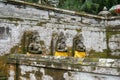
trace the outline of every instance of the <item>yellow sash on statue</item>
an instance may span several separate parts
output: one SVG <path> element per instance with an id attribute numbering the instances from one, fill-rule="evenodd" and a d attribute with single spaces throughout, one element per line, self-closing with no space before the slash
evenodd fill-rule
<path id="1" fill-rule="evenodd" d="M 75 51 L 75 53 L 74 57 L 79 58 L 84 58 L 86 55 L 86 53 L 84 52 Z"/>
<path id="2" fill-rule="evenodd" d="M 56 51 L 55 54 L 55 56 L 60 56 L 67 57 L 68 55 L 68 53 L 66 52 L 60 52 Z"/>

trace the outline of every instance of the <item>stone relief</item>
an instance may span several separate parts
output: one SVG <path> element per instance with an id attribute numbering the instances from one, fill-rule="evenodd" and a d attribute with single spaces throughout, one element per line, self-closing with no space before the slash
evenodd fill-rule
<path id="1" fill-rule="evenodd" d="M 63 32 L 59 32 L 61 33 L 54 35 L 56 36 L 52 36 L 52 40 L 51 43 L 52 41 L 51 48 L 52 46 L 51 50 L 52 49 L 51 51 L 54 56 L 68 56 L 68 48 L 66 44 L 66 39 L 67 41 L 66 37 Z"/>
<path id="2" fill-rule="evenodd" d="M 73 39 L 73 45 L 71 47 L 72 50 L 68 49 L 68 47 L 66 43 L 67 39 L 67 36 L 62 32 L 61 31 L 58 35 L 56 32 L 56 35 L 52 36 L 51 45 L 51 51 L 52 55 L 59 56 L 68 56 L 81 57 L 82 58 L 86 56 L 86 49 L 84 44 L 83 43 L 83 37 L 81 33 L 76 34 L 74 38 Z"/>
<path id="3" fill-rule="evenodd" d="M 74 57 L 78 57 L 83 58 L 86 56 L 86 52 L 85 54 L 86 50 L 84 49 L 86 49 L 83 43 L 83 38 L 82 34 L 78 33 L 73 39 L 73 51 Z"/>
<path id="4" fill-rule="evenodd" d="M 27 54 L 42 54 L 42 47 L 40 43 L 40 37 L 37 31 L 27 31 L 29 32 L 25 32 L 24 36 L 25 40 L 24 38 L 25 42 L 23 45 L 25 46 L 25 51 L 26 49 Z"/>
<path id="5" fill-rule="evenodd" d="M 85 51 L 85 47 L 83 43 L 83 38 L 82 34 L 78 34 L 74 37 L 73 42 L 74 45 L 72 46 L 76 49 L 75 50 L 84 52 Z"/>
<path id="6" fill-rule="evenodd" d="M 28 46 L 28 52 L 34 54 L 42 54 L 42 48 L 40 44 L 40 37 L 38 33 L 38 32 L 35 31 L 32 36 L 31 39 L 31 41 Z"/>
<path id="7" fill-rule="evenodd" d="M 63 32 L 60 32 L 60 35 L 59 33 L 56 45 L 56 51 L 65 52 L 67 52 L 66 39 L 66 38 Z"/>

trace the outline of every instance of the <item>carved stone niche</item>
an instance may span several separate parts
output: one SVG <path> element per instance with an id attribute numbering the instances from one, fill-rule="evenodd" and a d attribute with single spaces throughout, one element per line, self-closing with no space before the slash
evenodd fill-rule
<path id="1" fill-rule="evenodd" d="M 65 54 L 67 57 L 68 53 L 67 54 L 68 50 L 66 43 L 66 37 L 63 32 L 58 33 L 60 34 L 54 33 L 53 32 L 51 43 L 51 54 L 56 56 L 56 54 L 60 54 L 59 55 L 60 56 L 62 56 L 62 54 Z M 58 55 L 57 55 L 57 56 L 58 56 Z"/>
<path id="2" fill-rule="evenodd" d="M 84 54 L 82 57 L 85 56 L 86 49 L 83 43 L 83 37 L 81 33 L 79 33 L 73 38 L 73 53 L 75 55 L 77 54 L 77 55 L 80 54 L 81 57 L 81 53 Z M 80 52 L 82 52 L 80 53 Z"/>
<path id="3" fill-rule="evenodd" d="M 23 47 L 23 51 L 24 53 L 35 54 L 42 54 L 42 47 L 40 43 L 40 37 L 38 32 L 36 31 L 26 31 L 23 36 L 23 38 L 21 42 L 21 43 Z"/>
<path id="4" fill-rule="evenodd" d="M 10 37 L 11 33 L 10 31 L 12 30 L 8 27 L 0 27 L 0 40 L 6 40 Z"/>

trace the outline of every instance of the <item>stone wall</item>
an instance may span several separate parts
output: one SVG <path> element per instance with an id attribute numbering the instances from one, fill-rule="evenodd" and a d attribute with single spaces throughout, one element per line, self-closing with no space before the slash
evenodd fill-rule
<path id="1" fill-rule="evenodd" d="M 8 0 L 8 2 L 0 2 L 0 27 L 10 28 L 9 29 L 8 33 L 4 32 L 4 33 L 7 38 L 3 39 L 5 38 L 0 39 L 0 55 L 11 53 L 11 48 L 13 51 L 13 49 L 16 45 L 18 48 L 21 47 L 21 40 L 24 33 L 24 32 L 29 31 L 34 31 L 34 30 L 38 31 L 42 41 L 44 42 L 44 50 L 46 54 L 50 54 L 50 47 L 51 43 L 50 43 L 52 38 L 52 34 L 55 33 L 57 34 L 61 32 L 61 31 L 65 33 L 63 34 L 66 34 L 67 40 L 67 46 L 70 48 L 72 48 L 72 42 L 74 37 L 77 33 L 81 33 L 83 36 L 84 40 L 84 44 L 88 53 L 90 53 L 92 57 L 94 57 L 93 53 L 98 54 L 100 54 L 95 57 L 111 57 L 108 55 L 118 56 L 119 59 L 120 51 L 120 27 L 119 29 L 120 23 L 119 24 L 120 19 L 118 15 L 118 17 L 108 17 L 107 19 L 103 17 L 99 16 L 82 13 L 78 13 L 78 12 L 60 9 L 57 8 L 44 6 L 30 3 L 25 2 L 21 2 L 12 0 Z M 19 51 L 15 49 L 13 53 L 18 53 Z"/>
<path id="2" fill-rule="evenodd" d="M 8 59 L 9 70 L 8 71 L 8 80 L 120 80 L 120 60 L 118 59 L 108 59 L 88 58 L 82 59 L 78 58 L 66 57 L 59 57 L 49 56 L 31 55 L 20 55 L 16 54 L 14 55 L 10 55 Z"/>

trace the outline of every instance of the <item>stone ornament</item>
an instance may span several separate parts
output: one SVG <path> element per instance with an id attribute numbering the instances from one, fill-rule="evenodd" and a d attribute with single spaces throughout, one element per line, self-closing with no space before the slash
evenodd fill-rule
<path id="1" fill-rule="evenodd" d="M 63 32 L 59 32 L 61 33 L 58 35 L 58 38 L 56 44 L 56 48 L 54 56 L 62 56 L 67 57 L 68 55 L 68 49 L 66 43 L 66 38 Z"/>
<path id="2" fill-rule="evenodd" d="M 63 32 L 60 32 L 59 36 L 58 34 L 58 39 L 56 45 L 56 51 L 65 52 L 67 52 L 66 39 L 66 38 Z"/>
<path id="3" fill-rule="evenodd" d="M 112 14 L 108 11 L 107 10 L 106 6 L 105 8 L 104 6 L 103 11 L 101 11 L 97 14 L 100 16 L 107 17 L 111 15 Z"/>
<path id="4" fill-rule="evenodd" d="M 82 34 L 79 33 L 74 37 L 73 42 L 73 51 L 74 57 L 84 58 L 86 55 L 86 50 L 84 49 L 86 49 L 83 43 L 83 38 Z"/>
<path id="5" fill-rule="evenodd" d="M 42 54 L 42 48 L 40 44 L 40 37 L 38 33 L 39 32 L 34 32 L 34 33 L 31 40 L 32 40 L 28 47 L 28 51 L 29 53 L 38 54 Z"/>

